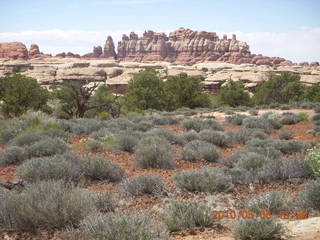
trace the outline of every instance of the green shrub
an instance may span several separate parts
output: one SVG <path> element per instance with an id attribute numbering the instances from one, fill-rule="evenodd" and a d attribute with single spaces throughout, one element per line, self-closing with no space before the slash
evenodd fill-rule
<path id="1" fill-rule="evenodd" d="M 222 192 L 228 190 L 232 185 L 231 180 L 232 180 L 230 176 L 225 174 L 224 170 L 217 168 L 204 168 L 197 170 L 183 171 L 179 172 L 174 175 L 174 181 L 176 185 L 180 188 L 185 190 L 195 192 L 193 191 L 206 192 Z"/>
<path id="2" fill-rule="evenodd" d="M 277 148 L 277 141 L 270 139 L 252 139 L 247 142 L 247 146 L 249 151 L 256 152 L 262 154 L 264 154 L 267 158 L 274 159 L 272 158 L 276 159 L 280 158 L 282 156 L 282 152 Z"/>
<path id="3" fill-rule="evenodd" d="M 223 130 L 220 124 L 217 122 L 213 120 L 203 120 L 194 118 L 192 119 L 188 119 L 184 120 L 181 122 L 181 126 L 186 130 L 188 131 L 191 130 L 195 130 L 196 132 L 200 132 L 201 130 L 208 129 L 219 131 L 223 131 Z"/>
<path id="4" fill-rule="evenodd" d="M 298 115 L 299 120 L 302 121 L 309 121 L 310 117 L 308 113 L 304 112 L 300 112 Z"/>
<path id="5" fill-rule="evenodd" d="M 270 133 L 273 128 L 273 126 L 270 120 L 264 118 L 252 117 L 247 117 L 247 118 L 243 120 L 243 125 L 247 128 L 256 128 L 264 130 L 266 133 Z"/>
<path id="6" fill-rule="evenodd" d="M 14 138 L 10 141 L 10 145 L 16 146 L 23 147 L 29 146 L 35 143 L 43 140 L 47 140 L 49 137 L 40 132 L 35 132 L 37 133 L 26 133 L 18 136 Z"/>
<path id="7" fill-rule="evenodd" d="M 236 168 L 246 169 L 248 171 L 254 171 L 262 167 L 263 166 L 266 159 L 263 155 L 253 152 L 251 152 L 245 151 L 238 155 L 239 156 L 238 160 L 235 165 Z"/>
<path id="8" fill-rule="evenodd" d="M 285 125 L 292 125 L 298 123 L 300 121 L 301 121 L 299 117 L 297 115 L 293 114 L 286 114 L 281 118 L 280 122 Z"/>
<path id="9" fill-rule="evenodd" d="M 226 119 L 227 122 L 234 125 L 241 125 L 243 124 L 243 120 L 247 118 L 249 116 L 241 114 L 240 114 L 236 114 L 232 116 L 227 116 Z"/>
<path id="10" fill-rule="evenodd" d="M 43 157 L 55 155 L 60 154 L 62 154 L 70 150 L 69 146 L 62 140 L 59 138 L 55 138 L 51 139 L 45 139 L 37 142 L 27 147 L 26 150 L 27 153 L 29 158 L 38 157 Z"/>
<path id="11" fill-rule="evenodd" d="M 309 150 L 307 156 L 306 155 L 306 160 L 313 171 L 315 176 L 320 177 L 320 149 L 318 149 L 314 148 L 314 149 Z"/>
<path id="12" fill-rule="evenodd" d="M 96 209 L 97 210 L 100 212 L 105 213 L 110 212 L 114 212 L 117 206 L 116 201 L 113 195 L 109 193 L 99 192 L 94 192 L 89 194 L 93 202 Z"/>
<path id="13" fill-rule="evenodd" d="M 142 121 L 136 124 L 134 124 L 133 129 L 133 130 L 138 131 L 146 132 L 146 131 L 150 130 L 153 126 L 152 122 L 148 121 Z"/>
<path id="14" fill-rule="evenodd" d="M 103 144 L 99 141 L 92 139 L 88 139 L 88 140 L 84 142 L 84 148 L 86 151 L 93 152 L 103 152 L 104 150 L 105 149 Z"/>
<path id="15" fill-rule="evenodd" d="M 135 156 L 134 161 L 136 166 L 140 168 L 157 168 L 172 169 L 175 165 L 169 142 L 163 138 L 155 136 L 149 136 L 140 140 L 137 146 L 134 154 Z"/>
<path id="16" fill-rule="evenodd" d="M 281 211 L 284 211 L 289 210 L 290 204 L 290 197 L 288 196 L 288 192 L 276 191 L 272 191 L 274 192 L 270 192 L 260 195 L 259 195 L 249 200 L 246 204 L 246 209 L 249 210 L 253 211 L 258 214 L 262 211 L 266 211 L 265 210 L 269 211 L 274 215 L 280 214 Z"/>
<path id="17" fill-rule="evenodd" d="M 206 160 L 206 161 L 213 162 L 217 160 L 219 156 L 219 154 L 216 148 L 211 144 L 203 141 L 198 140 L 194 140 L 185 145 L 182 151 L 182 158 L 185 160 L 194 162 L 202 158 Z"/>
<path id="18" fill-rule="evenodd" d="M 171 201 L 165 205 L 161 215 L 162 220 L 164 221 L 168 228 L 170 232 L 172 232 L 190 228 L 201 227 L 212 227 L 216 225 L 216 221 L 212 219 L 212 214 L 210 208 L 205 205 L 196 202 L 180 201 Z"/>
<path id="19" fill-rule="evenodd" d="M 34 231 L 39 228 L 48 230 L 61 229 L 67 227 L 77 226 L 81 220 L 93 211 L 94 207 L 91 203 L 91 199 L 89 195 L 80 190 L 80 189 L 65 185 L 61 182 L 56 182 L 50 181 L 48 182 L 40 182 L 29 185 L 20 193 L 11 191 L 2 196 L 2 201 L 0 201 L 0 227 L 6 229 L 12 229 L 15 231 Z"/>
<path id="20" fill-rule="evenodd" d="M 301 197 L 305 206 L 308 207 L 318 210 L 320 209 L 320 182 L 319 180 L 308 183 L 307 185 L 306 185 L 304 190 L 301 194 Z"/>
<path id="21" fill-rule="evenodd" d="M 313 121 L 317 121 L 320 120 L 320 114 L 315 114 L 313 117 Z"/>
<path id="22" fill-rule="evenodd" d="M 88 217 L 83 221 L 78 229 L 72 229 L 64 232 L 59 236 L 63 239 L 68 240 L 88 239 L 105 240 L 114 240 L 118 239 L 125 240 L 169 240 L 169 236 L 163 228 L 163 226 L 159 225 L 149 214 L 145 213 L 139 213 L 119 212 L 117 213 L 112 213 L 107 215 L 97 214 L 93 214 Z"/>
<path id="23" fill-rule="evenodd" d="M 151 174 L 147 174 L 143 175 L 140 175 L 136 177 L 130 179 L 126 179 L 121 182 L 119 186 L 119 189 L 122 194 L 126 196 L 141 196 L 147 194 L 157 195 L 161 195 L 164 194 L 165 190 L 164 181 L 159 177 L 155 175 Z"/>
<path id="24" fill-rule="evenodd" d="M 280 240 L 282 235 L 284 234 L 284 228 L 282 224 L 273 219 L 268 219 L 257 218 L 253 219 L 249 219 L 243 220 L 245 219 L 238 220 L 235 226 L 234 231 L 234 237 L 238 240 L 265 240 L 278 239 Z"/>
<path id="25" fill-rule="evenodd" d="M 285 129 L 280 129 L 278 133 L 279 139 L 284 140 L 288 140 L 293 138 L 293 132 L 289 130 Z"/>
<path id="26" fill-rule="evenodd" d="M 230 141 L 228 137 L 224 134 L 219 132 L 220 131 L 208 130 L 204 130 L 199 133 L 199 135 L 201 140 L 211 143 L 220 147 L 226 147 L 229 145 Z"/>
<path id="27" fill-rule="evenodd" d="M 306 100 L 310 101 L 311 102 L 320 102 L 320 84 L 318 83 L 306 88 L 306 92 L 305 96 Z"/>
<path id="28" fill-rule="evenodd" d="M 257 109 L 250 109 L 249 112 L 249 114 L 253 116 L 257 116 L 259 112 Z"/>
<path id="29" fill-rule="evenodd" d="M 181 138 L 183 142 L 187 143 L 192 141 L 195 140 L 199 140 L 200 137 L 199 137 L 198 133 L 189 131 L 190 132 L 185 132 L 181 134 L 180 133 L 180 138 Z"/>
<path id="30" fill-rule="evenodd" d="M 0 166 L 5 167 L 5 166 L 18 164 L 24 161 L 27 157 L 27 155 L 24 149 L 19 147 L 14 146 L 4 150 L 0 150 Z"/>
<path id="31" fill-rule="evenodd" d="M 239 81 L 235 82 L 230 79 L 225 86 L 222 86 L 219 93 L 219 99 L 222 104 L 226 104 L 232 107 L 234 107 L 242 105 L 248 105 L 252 102 L 251 101 L 249 93 L 245 91 L 244 84 L 242 81 Z"/>
<path id="32" fill-rule="evenodd" d="M 281 169 L 283 179 L 298 178 L 310 178 L 313 176 L 313 172 L 307 161 L 304 158 L 302 154 L 301 155 L 297 155 L 292 157 L 292 158 L 287 159 L 283 159 Z"/>
<path id="33" fill-rule="evenodd" d="M 156 116 L 152 118 L 153 120 L 153 124 L 158 125 L 169 125 L 176 124 L 178 123 L 177 119 L 171 117 L 165 116 Z"/>
<path id="34" fill-rule="evenodd" d="M 280 159 L 276 158 L 272 159 L 268 159 L 262 167 L 258 169 L 257 173 L 256 174 L 258 180 L 264 183 L 269 183 L 274 181 L 285 180 L 283 179 L 282 166 L 282 162 Z"/>

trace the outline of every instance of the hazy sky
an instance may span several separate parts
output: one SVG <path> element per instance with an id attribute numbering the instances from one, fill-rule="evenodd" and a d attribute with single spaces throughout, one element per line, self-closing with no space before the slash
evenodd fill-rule
<path id="1" fill-rule="evenodd" d="M 0 42 L 13 41 L 22 41 L 28 46 L 32 43 L 38 43 L 42 52 L 55 54 L 64 51 L 70 51 L 82 54 L 92 51 L 93 45 L 103 45 L 107 35 L 113 35 L 116 45 L 122 34 L 134 31 L 140 34 L 145 30 L 161 31 L 167 33 L 180 27 L 190 28 L 196 30 L 214 31 L 221 35 L 226 32 L 229 36 L 235 32 L 240 40 L 245 41 L 250 45 L 252 53 L 261 53 L 268 56 L 280 56 L 297 62 L 304 61 L 320 61 L 320 0 L 205 0 L 0 0 Z"/>

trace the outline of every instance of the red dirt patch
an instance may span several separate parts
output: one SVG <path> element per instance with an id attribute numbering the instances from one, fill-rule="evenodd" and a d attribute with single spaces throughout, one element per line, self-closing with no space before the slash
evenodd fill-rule
<path id="1" fill-rule="evenodd" d="M 15 178 L 15 171 L 18 167 L 18 165 L 14 165 L 16 166 L 10 166 L 2 168 L 0 168 L 0 178 L 5 180 L 8 181 L 13 181 Z"/>

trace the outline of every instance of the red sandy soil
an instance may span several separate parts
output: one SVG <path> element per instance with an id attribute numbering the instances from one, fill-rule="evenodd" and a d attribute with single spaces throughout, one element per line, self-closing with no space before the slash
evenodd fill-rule
<path id="1" fill-rule="evenodd" d="M 176 188 L 173 181 L 173 175 L 182 170 L 186 170 L 197 169 L 209 166 L 218 167 L 222 166 L 218 163 L 211 163 L 200 160 L 196 162 L 191 162 L 180 160 L 180 153 L 183 147 L 177 147 L 173 149 L 176 160 L 176 168 L 171 170 L 155 169 L 139 169 L 134 167 L 134 155 L 129 153 L 111 151 L 94 154 L 84 152 L 77 147 L 84 138 L 74 137 L 69 141 L 78 154 L 83 155 L 99 155 L 111 160 L 125 169 L 127 177 L 132 177 L 141 174 L 152 173 L 166 180 L 166 186 L 170 194 L 178 199 L 203 199 L 208 196 L 212 196 L 212 194 L 202 193 L 191 193 L 183 192 Z M 268 184 L 263 184 L 256 182 L 250 186 L 237 186 L 231 191 L 227 193 L 237 202 L 248 200 L 255 195 L 264 193 L 268 191 L 277 190 L 285 190 L 291 195 L 295 195 L 300 192 L 305 181 L 299 184 L 293 183 L 287 181 Z M 209 229 L 201 228 L 182 231 L 177 233 L 171 234 L 172 239 L 177 240 L 205 240 L 215 239 L 228 240 L 233 239 L 230 227 L 230 223 L 227 223 L 223 229 Z M 125 199 L 125 201 L 131 203 L 121 205 L 120 209 L 135 210 L 144 210 L 151 209 L 156 206 L 163 203 L 168 198 L 164 197 L 144 196 L 135 198 Z M 305 133 L 313 127 L 313 122 L 301 122 L 294 125 L 285 125 L 284 128 L 293 131 L 294 135 L 293 140 L 300 141 L 311 141 L 320 142 L 318 137 Z M 121 199 L 121 196 L 115 183 L 99 182 L 90 185 L 86 187 L 87 190 L 101 192 L 111 192 L 115 194 Z M 0 168 L 0 178 L 6 180 L 11 181 L 15 179 L 14 175 L 15 171 L 18 166 L 8 166 L 10 167 Z M 227 158 L 238 151 L 244 149 L 245 145 L 236 145 L 228 148 L 219 148 L 221 159 Z M 35 237 L 30 237 L 30 235 L 22 236 L 17 237 L 17 234 L 11 235 L 17 238 L 6 238 L 9 239 L 58 239 L 51 235 L 47 235 L 47 233 L 41 233 L 42 235 Z M 161 128 L 166 128 L 179 133 L 184 132 L 179 125 L 168 125 L 166 126 L 158 126 Z M 242 126 L 236 126 L 225 124 L 223 126 L 225 130 L 236 131 L 242 128 Z M 273 138 L 278 138 L 277 131 L 273 131 L 270 136 Z M 0 145 L 0 149 L 6 146 Z"/>

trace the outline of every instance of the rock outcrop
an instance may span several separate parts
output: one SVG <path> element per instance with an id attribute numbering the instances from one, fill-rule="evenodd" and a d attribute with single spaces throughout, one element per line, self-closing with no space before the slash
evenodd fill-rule
<path id="1" fill-rule="evenodd" d="M 115 46 L 113 40 L 111 36 L 108 36 L 104 46 L 103 56 L 101 56 L 105 58 L 116 59 L 117 57 L 117 55 L 115 51 Z"/>
<path id="2" fill-rule="evenodd" d="M 36 44 L 32 44 L 30 47 L 28 54 L 29 58 L 36 57 L 41 54 L 39 48 L 40 47 Z"/>
<path id="3" fill-rule="evenodd" d="M 23 43 L 19 42 L 10 42 L 8 43 L 0 43 L 0 58 L 11 59 L 28 59 L 28 51 L 26 47 Z"/>

